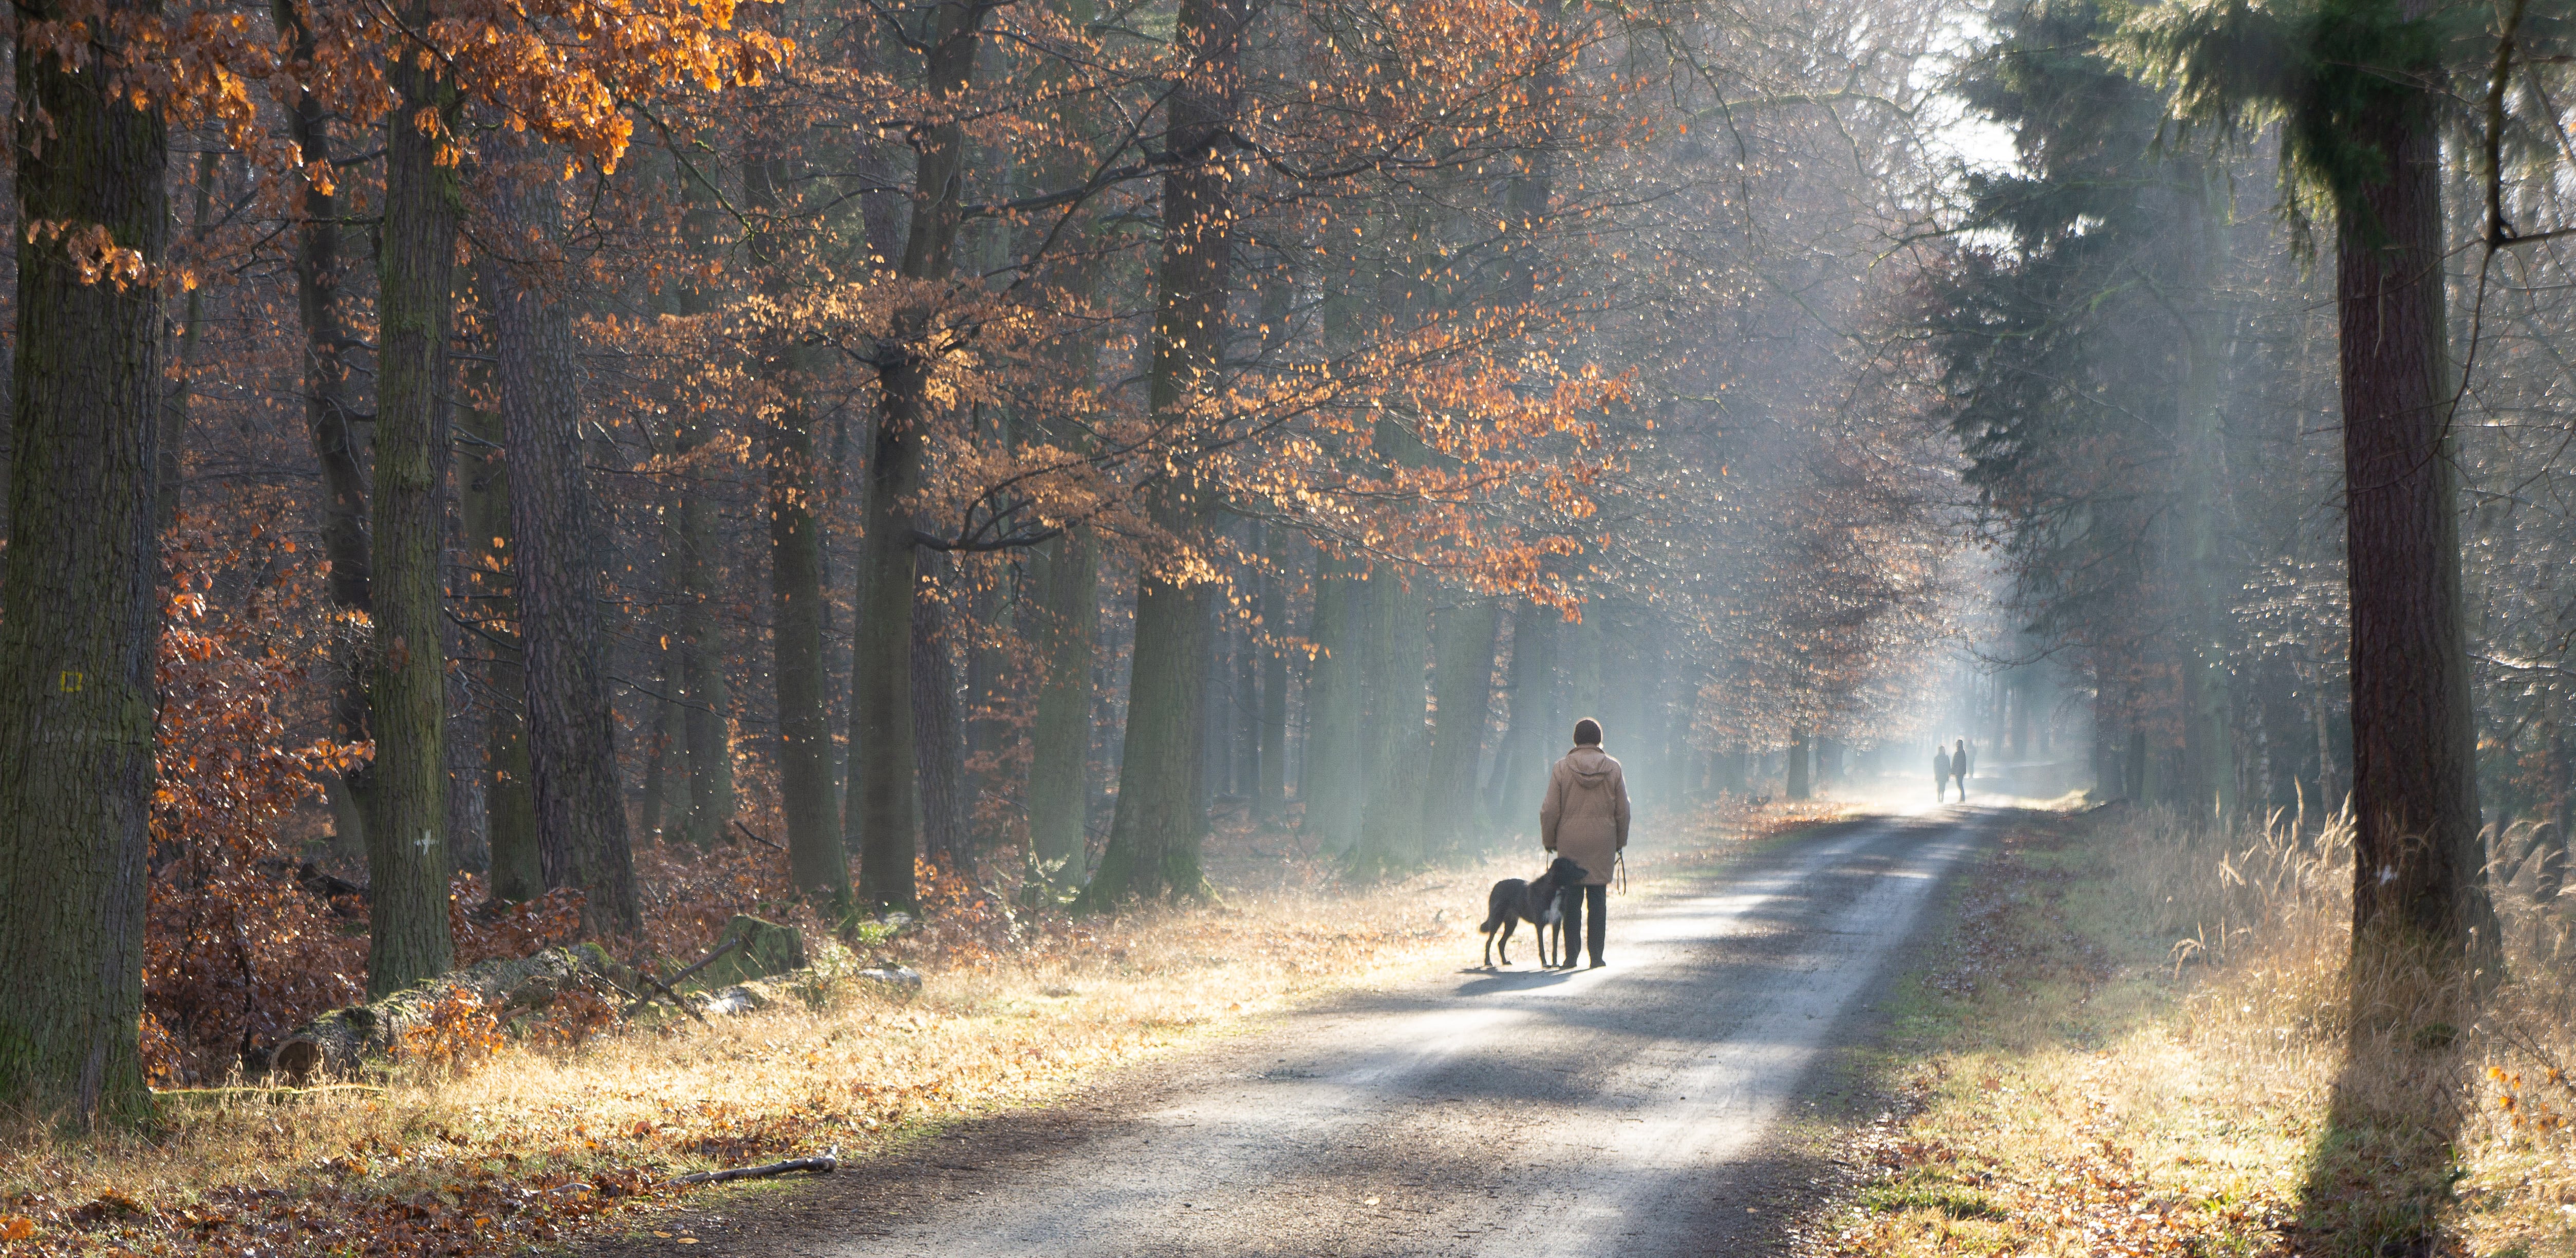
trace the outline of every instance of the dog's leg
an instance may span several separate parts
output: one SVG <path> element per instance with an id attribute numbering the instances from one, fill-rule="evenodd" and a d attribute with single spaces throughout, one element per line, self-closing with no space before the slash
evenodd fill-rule
<path id="1" fill-rule="evenodd" d="M 1508 945 L 1517 923 L 1512 919 L 1506 918 L 1502 926 L 1498 946 L 1502 965 L 1508 967 L 1510 963 L 1508 956 Z"/>

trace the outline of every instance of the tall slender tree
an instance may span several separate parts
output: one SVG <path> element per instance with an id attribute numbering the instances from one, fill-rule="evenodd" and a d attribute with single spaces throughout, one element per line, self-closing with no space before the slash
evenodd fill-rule
<path id="1" fill-rule="evenodd" d="M 2444 307 L 2441 129 L 2449 73 L 2443 59 L 2449 13 L 2428 0 L 2314 0 L 2282 9 L 2202 4 L 2141 13 L 2135 37 L 2150 63 L 2175 83 L 2177 110 L 2196 120 L 2230 124 L 2256 103 L 2284 110 L 2284 164 L 2301 186 L 2318 191 L 2333 219 L 2343 433 L 2356 817 L 2355 947 L 2408 939 L 2464 957 L 2496 947 L 2495 918 L 2485 879 L 2460 561 L 2456 450 L 2451 417 L 2457 390 Z"/>
<path id="2" fill-rule="evenodd" d="M 342 201 L 327 173 L 333 170 L 330 104 L 299 81 L 288 112 L 288 131 L 304 167 L 297 179 L 294 233 L 294 270 L 297 317 L 302 333 L 302 407 L 307 439 L 321 473 L 320 528 L 323 551 L 331 565 L 328 589 L 335 608 L 347 617 L 372 617 L 368 486 L 346 351 L 354 344 L 346 316 L 345 269 L 341 261 Z M 339 681 L 332 707 L 336 738 L 353 743 L 372 738 L 369 687 L 363 637 L 351 630 L 335 638 L 334 662 Z M 343 853 L 362 855 L 372 768 L 364 764 L 334 776 L 330 790 Z M 303 0 L 273 0 L 272 15 L 302 80 L 314 76 L 321 45 Z"/>
<path id="3" fill-rule="evenodd" d="M 380 337 L 372 590 L 376 632 L 371 690 L 376 748 L 367 832 L 371 896 L 368 986 L 372 994 L 386 994 L 447 970 L 454 949 L 448 925 L 443 744 L 445 720 L 441 573 L 450 383 L 447 357 L 462 197 L 452 150 L 460 96 L 431 50 L 398 46 L 388 70 L 400 103 L 385 120 L 386 182 L 379 274 Z M 433 14 L 428 4 L 415 2 L 404 10 L 407 28 L 425 28 Z"/>
<path id="4" fill-rule="evenodd" d="M 1226 144 L 1238 105 L 1244 28 L 1250 8 L 1243 0 L 1182 0 L 1175 29 L 1185 68 L 1170 97 L 1166 145 L 1172 161 L 1162 186 L 1163 230 L 1149 368 L 1149 410 L 1160 422 L 1182 425 L 1214 388 L 1225 338 L 1234 249 L 1234 161 Z M 1128 718 L 1117 805 L 1107 846 L 1081 901 L 1097 909 L 1128 900 L 1201 896 L 1207 890 L 1199 852 L 1207 821 L 1202 803 L 1204 696 L 1212 638 L 1208 585 L 1180 571 L 1173 555 L 1140 577 Z M 1161 485 L 1151 508 L 1156 523 L 1176 537 L 1196 537 L 1206 508 L 1201 488 L 1182 478 Z"/>
<path id="5" fill-rule="evenodd" d="M 146 833 L 154 778 L 155 647 L 157 622 L 156 451 L 162 402 L 160 266 L 166 241 L 168 132 L 156 106 L 138 104 L 112 74 L 128 19 L 156 15 L 157 4 L 118 0 L 78 48 L 99 56 L 77 65 L 52 41 L 31 37 L 27 23 L 76 21 L 72 7 L 48 3 L 21 8 L 16 56 L 17 332 L 12 381 L 9 540 L 0 574 L 0 971 L 11 975 L 12 998 L 0 1004 L 0 1102 L 81 1122 L 138 1120 L 150 1111 L 138 1045 L 144 939 Z"/>
<path id="6" fill-rule="evenodd" d="M 916 523 L 907 500 L 922 484 L 926 443 L 938 413 L 933 381 L 947 351 L 948 330 L 935 325 L 935 301 L 915 300 L 893 316 L 891 333 L 874 349 L 881 399 L 870 425 L 854 648 L 853 740 L 863 751 L 852 756 L 851 823 L 860 836 L 862 901 L 910 905 L 915 899 L 913 863 L 919 851 L 918 751 L 913 698 Z M 966 133 L 958 112 L 968 104 L 990 0 L 939 0 L 913 41 L 924 50 L 926 96 L 936 114 L 919 133 L 910 218 L 898 274 L 908 281 L 944 281 L 950 274 L 962 216 Z"/>
<path id="7" fill-rule="evenodd" d="M 641 926 L 640 905 L 622 794 L 619 787 L 598 570 L 603 547 L 585 448 L 577 354 L 568 295 L 547 291 L 539 271 L 555 245 L 554 190 L 505 172 L 493 201 L 501 241 L 526 253 L 515 259 L 484 253 L 477 276 L 491 311 L 499 400 L 510 472 L 508 499 L 516 544 L 513 590 L 520 618 L 527 739 L 542 874 L 548 887 L 573 887 L 583 892 L 582 925 L 592 935 L 630 934 Z"/>

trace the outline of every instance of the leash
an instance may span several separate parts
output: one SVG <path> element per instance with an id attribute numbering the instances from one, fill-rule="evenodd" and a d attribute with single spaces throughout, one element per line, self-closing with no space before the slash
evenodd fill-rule
<path id="1" fill-rule="evenodd" d="M 1624 896 L 1627 892 L 1627 872 L 1624 859 L 1624 850 L 1614 853 L 1614 865 L 1619 893 Z"/>

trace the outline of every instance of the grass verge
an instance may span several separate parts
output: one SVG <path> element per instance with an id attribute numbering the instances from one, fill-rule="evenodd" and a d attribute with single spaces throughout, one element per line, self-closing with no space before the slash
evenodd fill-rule
<path id="1" fill-rule="evenodd" d="M 2506 836 L 2494 876 L 2507 927 L 2508 977 L 2482 1004 L 2421 974 L 2349 972 L 2349 829 L 2193 835 L 2161 814 L 2109 810 L 2089 815 L 2028 813 L 2004 832 L 1979 876 L 1963 880 L 1951 931 L 1900 995 L 1889 1038 L 1873 1068 L 1894 1104 L 1845 1151 L 1862 1184 L 1819 1234 L 1832 1255 L 2487 1255 L 2538 1258 L 2576 1254 L 2576 1143 L 2569 1134 L 2570 957 L 2564 916 L 2542 900 L 2527 836 Z"/>

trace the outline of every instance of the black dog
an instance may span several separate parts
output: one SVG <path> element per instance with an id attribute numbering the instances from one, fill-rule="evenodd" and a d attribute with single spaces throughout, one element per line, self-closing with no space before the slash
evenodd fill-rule
<path id="1" fill-rule="evenodd" d="M 1495 933 L 1499 928 L 1503 964 L 1509 966 L 1508 943 L 1519 921 L 1526 920 L 1535 927 L 1543 966 L 1554 966 L 1549 947 L 1549 926 L 1558 926 L 1558 955 L 1563 955 L 1562 924 L 1559 890 L 1588 877 L 1588 872 L 1568 858 L 1558 856 L 1537 880 L 1505 879 L 1494 884 L 1488 896 L 1488 917 L 1480 928 L 1486 937 L 1485 966 L 1492 967 L 1496 942 Z"/>

